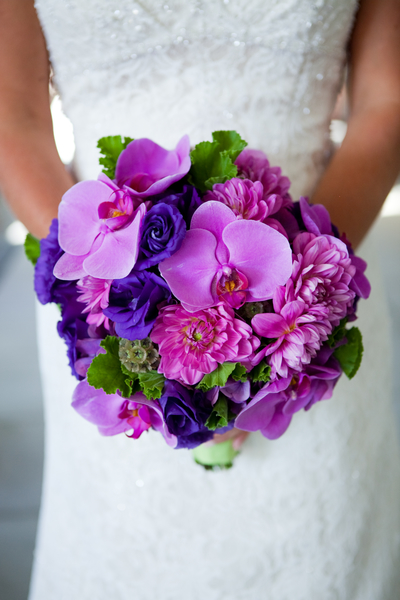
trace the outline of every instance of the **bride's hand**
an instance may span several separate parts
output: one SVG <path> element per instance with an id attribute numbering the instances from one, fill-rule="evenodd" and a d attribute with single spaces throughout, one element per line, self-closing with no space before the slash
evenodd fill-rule
<path id="1" fill-rule="evenodd" d="M 347 133 L 342 145 L 335 155 L 320 182 L 312 198 L 312 202 L 324 204 L 328 209 L 332 220 L 356 247 L 362 240 L 378 213 L 400 170 L 400 2 L 396 0 L 362 0 L 358 14 L 350 45 L 349 81 L 348 80 L 350 111 Z"/>
<path id="2" fill-rule="evenodd" d="M 1 0 L 0 7 L 0 186 L 13 211 L 32 233 L 38 237 L 47 235 L 51 220 L 57 216 L 58 205 L 64 192 L 73 185 L 73 181 L 59 158 L 54 140 L 49 101 L 49 62 L 44 39 L 32 0 Z"/>

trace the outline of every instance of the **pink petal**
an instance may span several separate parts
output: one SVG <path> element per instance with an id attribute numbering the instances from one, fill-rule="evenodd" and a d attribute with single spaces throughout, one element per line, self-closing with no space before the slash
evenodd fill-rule
<path id="1" fill-rule="evenodd" d="M 214 234 L 218 243 L 216 253 L 217 258 L 221 264 L 226 264 L 229 259 L 229 253 L 225 245 L 222 240 L 222 234 L 225 227 L 230 223 L 236 221 L 236 217 L 232 210 L 221 202 L 214 201 L 210 201 L 201 205 L 194 214 L 191 221 L 191 229 L 204 229 L 209 231 Z"/>
<path id="2" fill-rule="evenodd" d="M 54 267 L 53 273 L 58 279 L 65 280 L 73 280 L 80 279 L 87 274 L 83 267 L 83 262 L 89 255 L 87 254 L 83 256 L 75 256 L 65 253 L 60 258 L 57 262 Z"/>
<path id="3" fill-rule="evenodd" d="M 185 136 L 179 141 L 175 150 L 169 151 L 163 148 L 151 140 L 146 138 L 138 139 L 131 142 L 118 158 L 116 169 L 116 181 L 121 186 L 126 185 L 133 196 L 147 197 L 161 192 L 168 188 L 172 183 L 179 180 L 189 171 L 191 163 L 189 154 L 190 144 L 188 136 Z"/>
<path id="4" fill-rule="evenodd" d="M 291 274 L 292 266 L 292 254 L 288 240 L 282 235 L 270 227 L 258 221 L 238 220 L 227 225 L 223 232 L 223 240 L 228 248 L 230 255 L 230 265 L 243 272 L 249 281 L 248 302 L 271 299 L 277 286 L 284 285 Z"/>
<path id="5" fill-rule="evenodd" d="M 175 296 L 183 303 L 195 309 L 206 308 L 214 305 L 215 301 L 211 291 L 212 282 L 216 273 L 219 268 L 219 264 L 215 256 L 217 241 L 214 235 L 206 230 L 200 229 L 188 230 L 179 251 L 160 263 L 159 268 L 162 275 L 167 282 Z"/>
<path id="6" fill-rule="evenodd" d="M 85 260 L 83 265 L 87 274 L 100 279 L 119 279 L 127 276 L 134 266 L 138 255 L 139 234 L 142 218 L 147 209 L 141 204 L 133 221 L 128 227 L 107 233 L 99 249 L 95 252 L 90 254 Z"/>
<path id="7" fill-rule="evenodd" d="M 253 328 L 255 332 L 259 335 L 263 337 L 272 338 L 277 338 L 285 334 L 286 329 L 287 330 L 288 326 L 284 318 L 280 315 L 272 313 L 265 313 L 263 314 L 259 314 L 254 316 L 251 322 Z"/>
<path id="8" fill-rule="evenodd" d="M 70 254 L 77 255 L 82 255 L 87 254 L 90 250 L 94 241 L 100 230 L 101 222 L 98 216 L 98 208 L 99 204 L 109 201 L 112 192 L 109 186 L 99 181 L 84 181 L 75 185 L 65 193 L 59 207 L 59 242 L 62 249 Z"/>

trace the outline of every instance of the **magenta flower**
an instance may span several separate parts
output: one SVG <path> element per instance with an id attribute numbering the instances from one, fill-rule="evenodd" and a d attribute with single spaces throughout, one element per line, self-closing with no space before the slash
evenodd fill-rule
<path id="1" fill-rule="evenodd" d="M 176 437 L 169 433 L 164 421 L 162 409 L 157 401 L 148 400 L 140 391 L 128 399 L 122 397 L 118 394 L 107 394 L 101 389 L 95 389 L 84 380 L 79 383 L 74 392 L 72 406 L 83 418 L 96 425 L 101 435 L 110 436 L 133 430 L 131 437 L 136 439 L 145 431 L 152 427 L 162 433 L 168 445 L 175 447 L 177 443 Z"/>
<path id="2" fill-rule="evenodd" d="M 216 369 L 219 364 L 226 362 L 237 362 L 251 360 L 260 342 L 253 334 L 251 327 L 244 322 L 236 318 L 233 311 L 229 306 L 223 305 L 193 313 L 188 312 L 181 305 L 171 305 L 161 309 L 150 336 L 152 341 L 159 344 L 159 352 L 161 356 L 159 371 L 165 375 L 167 379 L 173 379 L 185 384 L 193 385 L 199 382 L 205 374 L 210 373 Z"/>
<path id="3" fill-rule="evenodd" d="M 245 302 L 271 299 L 277 286 L 285 283 L 290 275 L 292 262 L 290 246 L 285 237 L 260 221 L 237 219 L 232 211 L 221 202 L 209 201 L 199 207 L 193 216 L 191 226 L 179 250 L 160 264 L 160 271 L 174 294 L 190 312 L 211 307 L 222 301 L 237 309 Z"/>
<path id="4" fill-rule="evenodd" d="M 147 208 L 143 203 L 135 209 L 134 202 L 128 193 L 120 189 L 104 175 L 99 180 L 81 182 L 75 185 L 64 195 L 59 207 L 59 244 L 65 252 L 54 266 L 54 275 L 60 279 L 70 280 L 81 279 L 87 275 L 101 279 L 123 278 L 132 270 L 138 255 L 139 237 L 141 223 Z"/>
<path id="5" fill-rule="evenodd" d="M 340 240 L 332 236 L 326 235 L 316 236 L 311 233 L 302 233 L 296 237 L 293 244 L 294 258 L 292 275 L 286 286 L 287 290 L 286 296 L 288 300 L 299 299 L 303 300 L 307 306 L 323 306 L 327 308 L 327 317 L 333 326 L 337 326 L 342 318 L 346 316 L 348 308 L 352 305 L 356 293 L 351 288 L 352 280 L 356 272 L 356 268 L 350 259 L 346 245 Z"/>
<path id="6" fill-rule="evenodd" d="M 276 196 L 271 206 L 269 214 L 273 214 L 278 211 L 284 206 L 291 204 L 291 199 L 288 193 L 290 185 L 290 180 L 286 177 L 281 175 L 281 169 L 278 167 L 271 167 L 265 154 L 258 150 L 244 149 L 235 161 L 239 171 L 239 175 L 254 182 L 259 180 L 263 186 L 263 198 L 266 202 L 271 195 Z"/>
<path id="7" fill-rule="evenodd" d="M 328 235 L 332 235 L 332 226 L 328 210 L 322 205 L 317 204 L 315 205 L 310 205 L 307 198 L 303 197 L 300 197 L 299 202 L 301 217 L 308 232 L 318 236 L 326 234 Z"/>
<path id="8" fill-rule="evenodd" d="M 175 150 L 170 151 L 166 150 L 149 139 L 145 138 L 134 140 L 121 153 L 117 162 L 115 175 L 118 185 L 127 189 L 131 195 L 142 198 L 161 193 L 177 181 L 183 178 L 188 172 L 191 166 L 190 155 L 190 145 L 189 138 L 185 134 L 178 143 Z"/>
<path id="9" fill-rule="evenodd" d="M 310 363 L 311 358 L 315 356 L 321 345 L 327 338 L 332 328 L 326 317 L 328 310 L 322 306 L 314 306 L 310 310 L 302 300 L 292 301 L 281 305 L 282 298 L 284 293 L 284 288 L 280 288 L 274 296 L 274 305 L 275 313 L 264 313 L 256 315 L 252 320 L 252 326 L 255 332 L 263 338 L 276 339 L 260 352 L 256 358 L 255 363 L 259 363 L 265 356 L 269 357 L 268 361 L 271 366 L 271 378 L 291 376 L 293 372 L 303 371 L 304 365 Z"/>
<path id="10" fill-rule="evenodd" d="M 263 186 L 259 181 L 253 182 L 247 179 L 234 178 L 224 183 L 214 185 L 212 191 L 207 192 L 203 198 L 203 202 L 210 201 L 216 201 L 221 202 L 230 208 L 238 218 L 249 219 L 262 221 L 270 212 L 267 202 L 263 200 Z"/>
<path id="11" fill-rule="evenodd" d="M 109 327 L 109 319 L 102 313 L 103 309 L 107 308 L 109 304 L 109 293 L 113 279 L 99 279 L 89 276 L 87 276 L 77 282 L 77 288 L 80 295 L 77 300 L 87 305 L 82 311 L 82 313 L 89 313 L 87 317 L 86 322 L 97 327 L 103 324 L 108 331 Z"/>
<path id="12" fill-rule="evenodd" d="M 306 367 L 306 371 L 296 375 L 274 381 L 265 385 L 239 414 L 235 422 L 235 427 L 248 431 L 256 431 L 260 430 L 263 435 L 269 439 L 276 439 L 284 433 L 290 424 L 293 414 L 302 409 L 309 410 L 313 404 L 319 401 L 331 398 L 334 387 L 341 374 L 341 370 L 336 360 L 331 355 L 334 350 L 330 350 L 324 359 Z"/>

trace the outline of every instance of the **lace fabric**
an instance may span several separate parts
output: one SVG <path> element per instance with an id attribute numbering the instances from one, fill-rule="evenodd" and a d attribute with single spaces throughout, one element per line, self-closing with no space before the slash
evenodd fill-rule
<path id="1" fill-rule="evenodd" d="M 359 325 L 365 340 L 365 356 L 359 375 L 350 382 L 342 377 L 332 399 L 296 415 L 286 435 L 272 443 L 256 433 L 249 436 L 231 471 L 209 472 L 194 464 L 189 452 L 170 450 L 154 431 L 133 442 L 124 436 L 101 438 L 95 427 L 82 419 L 69 407 L 75 381 L 69 374 L 64 345 L 56 334 L 57 307 L 37 307 L 47 429 L 43 502 L 30 600 L 128 600 L 263 600 L 381 600 L 399 597 L 400 491 L 399 457 L 390 401 L 390 356 L 386 310 L 371 235 L 359 253 L 371 263 L 368 272 L 374 286 L 370 301 L 361 303 Z M 291 178 L 294 197 L 311 192 L 329 157 L 329 119 L 342 78 L 346 44 L 357 3 L 349 0 L 229 0 L 142 2 L 127 0 L 41 0 L 36 2 L 66 110 L 74 125 L 78 164 L 83 178 L 98 176 L 96 140 L 107 134 L 146 136 L 171 148 L 183 133 L 189 134 L 193 144 L 208 137 L 213 129 L 236 128 L 253 148 L 261 148 Z"/>

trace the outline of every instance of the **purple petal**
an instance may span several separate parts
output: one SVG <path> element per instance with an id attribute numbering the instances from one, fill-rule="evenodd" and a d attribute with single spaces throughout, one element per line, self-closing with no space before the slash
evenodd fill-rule
<path id="1" fill-rule="evenodd" d="M 218 261 L 222 264 L 226 264 L 229 259 L 229 253 L 225 245 L 222 240 L 222 234 L 225 227 L 230 223 L 236 221 L 236 217 L 232 210 L 221 202 L 213 201 L 209 201 L 200 206 L 193 215 L 191 223 L 191 229 L 204 229 L 213 233 L 218 242 L 216 253 Z"/>
<path id="2" fill-rule="evenodd" d="M 179 250 L 174 254 L 160 263 L 159 268 L 162 275 L 177 298 L 186 305 L 199 309 L 213 306 L 215 301 L 211 291 L 212 282 L 219 266 L 215 256 L 217 241 L 214 235 L 207 230 L 196 229 L 188 231 Z"/>
<path id="3" fill-rule="evenodd" d="M 53 273 L 56 278 L 63 280 L 75 280 L 80 279 L 87 274 L 83 267 L 83 263 L 85 259 L 90 255 L 88 254 L 81 256 L 75 256 L 65 253 L 60 258 L 55 265 Z"/>
<path id="4" fill-rule="evenodd" d="M 257 400 L 254 398 L 238 416 L 235 422 L 235 427 L 247 431 L 257 431 L 267 426 L 273 417 L 275 408 L 274 403 L 268 400 L 269 396 L 261 400 Z"/>
<path id="5" fill-rule="evenodd" d="M 277 439 L 283 435 L 289 426 L 293 415 L 287 415 L 282 413 L 280 408 L 274 411 L 275 412 L 272 418 L 268 424 L 264 427 L 261 430 L 262 435 L 268 439 L 273 440 Z"/>
<path id="6" fill-rule="evenodd" d="M 99 249 L 95 252 L 90 254 L 85 260 L 83 264 L 86 273 L 94 277 L 101 279 L 121 279 L 127 276 L 134 266 L 138 255 L 140 225 L 146 209 L 143 204 L 138 207 L 137 213 L 133 221 L 128 227 L 113 231 L 109 231 L 105 236 Z"/>
<path id="7" fill-rule="evenodd" d="M 230 255 L 230 265 L 235 267 L 247 277 L 249 284 L 248 301 L 268 300 L 272 297 L 277 286 L 285 284 L 292 272 L 292 254 L 288 240 L 282 235 L 270 227 L 258 221 L 238 220 L 227 225 L 223 232 L 223 240 L 228 248 Z"/>
<path id="8" fill-rule="evenodd" d="M 102 435 L 107 435 L 107 430 L 113 431 L 112 435 L 119 433 L 127 429 L 126 423 L 119 418 L 125 399 L 116 394 L 107 394 L 101 389 L 98 390 L 90 386 L 85 379 L 79 383 L 74 392 L 72 406 L 81 416 L 90 422 L 98 426 Z"/>
<path id="9" fill-rule="evenodd" d="M 277 338 L 285 334 L 288 326 L 285 320 L 282 316 L 277 314 L 272 313 L 264 314 L 259 314 L 254 316 L 251 322 L 252 327 L 257 334 L 263 337 L 272 338 Z"/>
<path id="10" fill-rule="evenodd" d="M 324 234 L 332 235 L 332 228 L 328 210 L 322 205 L 316 205 L 310 206 L 306 198 L 300 197 L 299 204 L 300 202 L 300 209 L 302 218 L 308 232 L 312 233 L 318 236 Z"/>
<path id="11" fill-rule="evenodd" d="M 190 145 L 188 136 L 184 136 L 178 143 L 175 150 L 169 151 L 163 148 L 149 139 L 144 138 L 133 141 L 123 150 L 118 159 L 116 167 L 116 180 L 118 185 L 129 187 L 131 194 L 135 196 L 145 197 L 160 193 L 166 189 L 173 183 L 181 179 L 189 171 L 191 163 L 189 155 Z"/>
<path id="12" fill-rule="evenodd" d="M 107 185 L 99 181 L 84 181 L 75 185 L 65 193 L 59 206 L 59 242 L 62 249 L 72 255 L 84 255 L 88 253 L 92 247 L 93 241 L 100 231 L 100 222 L 98 216 L 98 205 L 109 200 L 112 192 Z"/>

